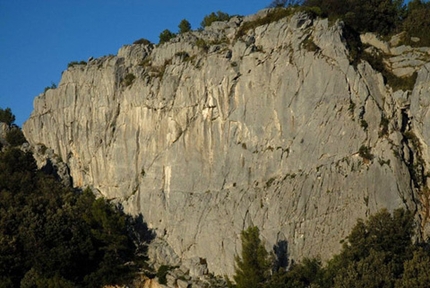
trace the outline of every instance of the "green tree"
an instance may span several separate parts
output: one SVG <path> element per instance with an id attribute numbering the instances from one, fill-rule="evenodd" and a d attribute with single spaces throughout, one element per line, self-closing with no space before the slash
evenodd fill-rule
<path id="1" fill-rule="evenodd" d="M 217 21 L 228 21 L 231 17 L 229 14 L 219 11 L 215 13 L 213 12 L 210 14 L 205 16 L 201 23 L 201 28 L 208 27 L 214 22 Z"/>
<path id="2" fill-rule="evenodd" d="M 179 34 L 185 33 L 191 31 L 191 26 L 190 22 L 189 22 L 185 19 L 183 19 L 178 26 L 179 30 Z"/>
<path id="3" fill-rule="evenodd" d="M 150 238 L 136 237 L 140 235 L 135 228 L 139 222 L 134 223 L 125 214 L 103 198 L 97 199 L 91 191 L 77 192 L 60 184 L 53 175 L 48 175 L 38 170 L 34 159 L 31 153 L 26 153 L 17 148 L 9 148 L 0 153 L 0 287 L 99 287 L 103 285 L 124 283 L 135 270 L 135 266 L 125 265 L 124 264 L 143 260 L 135 255 L 138 241 L 146 241 Z"/>
<path id="4" fill-rule="evenodd" d="M 15 115 L 14 115 L 9 107 L 8 107 L 4 109 L 0 108 L 0 122 L 6 123 L 7 125 L 11 126 L 15 121 Z"/>
<path id="5" fill-rule="evenodd" d="M 24 135 L 22 131 L 19 127 L 14 127 L 8 131 L 5 138 L 8 143 L 13 146 L 19 146 L 26 142 L 27 142 Z"/>
<path id="6" fill-rule="evenodd" d="M 166 29 L 162 31 L 159 36 L 159 44 L 161 44 L 165 43 L 169 41 L 176 36 L 176 34 L 167 29 Z"/>
<path id="7" fill-rule="evenodd" d="M 269 4 L 268 8 L 272 8 L 285 7 L 301 5 L 303 2 L 303 0 L 274 0 Z"/>
<path id="8" fill-rule="evenodd" d="M 404 262 L 404 271 L 403 276 L 396 284 L 396 288 L 407 288 L 411 287 L 418 288 L 425 288 L 429 286 L 430 280 L 430 257 L 429 252 L 424 249 L 420 247 L 415 250 L 413 254 L 413 258 L 409 260 Z"/>
<path id="9" fill-rule="evenodd" d="M 394 263 L 389 260 L 389 253 L 381 251 L 376 251 L 371 249 L 368 256 L 357 261 L 352 261 L 348 263 L 348 266 L 340 268 L 337 272 L 334 281 L 334 288 L 352 287 L 361 288 L 393 288 L 396 280 L 395 275 L 396 275 L 395 270 Z"/>
<path id="10" fill-rule="evenodd" d="M 402 209 L 394 210 L 392 215 L 384 209 L 369 217 L 366 221 L 358 220 L 352 230 L 343 246 L 341 253 L 332 258 L 327 264 L 323 272 L 324 285 L 321 287 L 348 287 L 354 283 L 354 287 L 394 287 L 395 280 L 401 277 L 403 270 L 403 264 L 408 258 L 411 253 L 412 245 L 411 238 L 413 234 L 413 218 L 411 213 Z"/>
<path id="11" fill-rule="evenodd" d="M 238 288 L 253 288 L 264 287 L 270 276 L 271 261 L 270 260 L 269 255 L 259 237 L 259 228 L 254 226 L 249 228 L 246 230 L 242 231 L 241 235 L 242 247 L 241 257 L 237 256 L 235 258 L 236 263 L 234 279 Z"/>
<path id="12" fill-rule="evenodd" d="M 386 35 L 396 30 L 396 29 L 400 24 L 405 12 L 405 8 L 402 0 L 305 0 L 303 4 L 305 6 L 315 6 L 320 8 L 325 15 L 332 19 L 336 19 L 340 18 L 346 22 L 352 28 L 359 32 L 375 32 L 382 35 Z"/>
<path id="13" fill-rule="evenodd" d="M 311 287 L 311 285 L 319 285 L 322 281 L 323 271 L 321 261 L 317 259 L 304 258 L 300 263 L 294 263 L 289 267 L 288 271 L 282 269 L 275 272 L 270 279 L 268 285 L 265 287 L 272 288 L 302 288 Z"/>
<path id="14" fill-rule="evenodd" d="M 411 45 L 418 46 L 430 46 L 430 33 L 427 32 L 430 26 L 430 2 L 426 2 L 421 0 L 413 0 L 408 3 L 408 7 L 405 20 L 403 21 L 402 28 L 407 34 L 406 43 Z M 418 37 L 420 41 L 416 42 L 411 41 L 411 37 Z"/>

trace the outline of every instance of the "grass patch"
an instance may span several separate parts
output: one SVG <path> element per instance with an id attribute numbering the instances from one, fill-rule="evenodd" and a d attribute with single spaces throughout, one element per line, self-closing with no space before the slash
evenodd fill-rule
<path id="1" fill-rule="evenodd" d="M 308 36 L 302 43 L 303 48 L 304 48 L 309 52 L 318 52 L 320 49 L 320 47 L 316 45 L 311 36 Z"/>
<path id="2" fill-rule="evenodd" d="M 190 60 L 190 56 L 187 52 L 183 51 L 175 53 L 175 56 L 179 57 L 182 61 L 186 61 Z"/>
<path id="3" fill-rule="evenodd" d="M 195 43 L 197 47 L 206 52 L 208 51 L 210 46 L 209 45 L 204 39 L 198 38 L 200 39 L 197 39 Z"/>
<path id="4" fill-rule="evenodd" d="M 361 60 L 367 61 L 371 65 L 373 69 L 381 73 L 384 79 L 385 83 L 392 87 L 394 91 L 402 90 L 406 91 L 407 90 L 412 90 L 415 84 L 417 76 L 417 74 L 415 71 L 410 77 L 400 77 L 393 74 L 385 65 L 383 61 L 383 57 L 382 52 L 376 55 L 365 51 L 361 52 Z"/>
<path id="5" fill-rule="evenodd" d="M 130 73 L 128 73 L 124 78 L 122 82 L 125 87 L 127 87 L 133 84 L 133 83 L 135 79 L 136 78 L 134 74 Z"/>

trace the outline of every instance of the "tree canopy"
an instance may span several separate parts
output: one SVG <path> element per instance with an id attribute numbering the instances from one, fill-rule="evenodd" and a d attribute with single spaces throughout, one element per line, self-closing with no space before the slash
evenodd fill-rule
<path id="1" fill-rule="evenodd" d="M 234 279 L 238 288 L 253 288 L 264 287 L 264 286 L 269 278 L 271 265 L 269 259 L 269 255 L 259 237 L 259 227 L 253 226 L 241 232 L 242 248 L 241 257 L 236 256 L 236 272 Z"/>
<path id="2" fill-rule="evenodd" d="M 103 198 L 96 199 L 91 190 L 77 191 L 63 186 L 52 176 L 39 171 L 31 153 L 26 153 L 16 148 L 10 148 L 0 153 L 0 287 L 99 287 L 103 285 L 121 283 L 127 280 L 137 266 L 124 265 L 131 261 L 141 263 L 144 259 L 135 255 L 136 250 L 140 246 L 135 236 L 137 232 L 134 228 L 137 220 L 125 214 Z"/>
<path id="3" fill-rule="evenodd" d="M 15 121 L 15 115 L 14 115 L 9 107 L 8 107 L 4 109 L 2 108 L 0 108 L 0 122 L 6 123 L 7 125 L 11 126 Z"/>
<path id="4" fill-rule="evenodd" d="M 159 44 L 162 44 L 168 42 L 168 41 L 176 36 L 176 34 L 167 29 L 166 29 L 162 31 L 159 36 Z"/>
<path id="5" fill-rule="evenodd" d="M 413 36 L 421 38 L 420 45 L 430 45 L 430 37 L 428 31 L 428 27 L 430 27 L 430 6 L 429 1 L 419 0 L 408 1 L 407 6 L 403 0 L 306 0 L 301 1 L 303 6 L 314 7 L 319 7 L 324 15 L 332 19 L 341 19 L 358 32 L 374 32 L 383 35 L 387 35 L 404 31 L 408 33 L 409 38 Z"/>
<path id="6" fill-rule="evenodd" d="M 319 287 L 319 288 L 346 287 L 378 288 L 382 287 L 393 288 L 420 287 L 428 287 L 430 271 L 430 248 L 428 243 L 412 243 L 414 221 L 411 213 L 402 209 L 395 210 L 391 213 L 384 209 L 369 217 L 366 221 L 358 220 L 343 244 L 342 251 L 323 265 L 319 259 L 306 258 L 296 263 L 292 260 L 288 269 L 282 268 L 275 262 L 270 263 L 270 258 L 259 238 L 259 231 L 257 227 L 251 227 L 241 233 L 242 247 L 241 257 L 236 257 L 236 273 L 234 277 L 237 287 L 294 288 Z"/>
<path id="7" fill-rule="evenodd" d="M 213 22 L 218 21 L 228 21 L 231 17 L 230 15 L 221 11 L 217 11 L 219 12 L 213 12 L 208 15 L 205 16 L 201 23 L 201 27 L 209 27 Z"/>
<path id="8" fill-rule="evenodd" d="M 185 33 L 191 31 L 191 25 L 189 21 L 185 19 L 181 20 L 181 21 L 178 26 L 179 30 L 179 34 Z"/>

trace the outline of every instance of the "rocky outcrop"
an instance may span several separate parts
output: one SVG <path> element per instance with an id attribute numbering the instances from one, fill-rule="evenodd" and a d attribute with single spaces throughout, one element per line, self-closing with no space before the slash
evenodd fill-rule
<path id="1" fill-rule="evenodd" d="M 428 230 L 429 196 L 427 185 L 430 132 L 428 117 L 430 82 L 428 58 L 420 66 L 413 91 L 395 91 L 384 83 L 384 77 L 363 60 L 351 65 L 350 44 L 341 22 L 331 24 L 325 19 L 316 19 L 301 13 L 246 30 L 254 22 L 271 12 L 267 10 L 251 17 L 236 17 L 225 23 L 216 23 L 203 31 L 183 34 L 163 45 L 132 45 L 121 48 L 117 55 L 92 60 L 85 65 L 77 65 L 64 71 L 58 87 L 35 97 L 33 114 L 23 127 L 27 139 L 33 144 L 42 143 L 59 155 L 69 166 L 74 186 L 90 186 L 106 197 L 121 202 L 130 213 L 142 213 L 151 228 L 166 241 L 179 259 L 204 259 L 208 270 L 216 274 L 232 274 L 234 265 L 234 256 L 240 249 L 240 231 L 250 225 L 258 225 L 268 249 L 281 242 L 287 242 L 290 258 L 320 255 L 324 260 L 340 250 L 339 242 L 347 235 L 358 218 L 363 218 L 382 208 L 393 209 L 403 206 L 415 212 L 421 234 Z"/>

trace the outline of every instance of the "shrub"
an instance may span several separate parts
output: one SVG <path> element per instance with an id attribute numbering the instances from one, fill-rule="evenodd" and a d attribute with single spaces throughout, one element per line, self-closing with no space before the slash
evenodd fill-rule
<path id="1" fill-rule="evenodd" d="M 312 38 L 313 37 L 307 37 L 303 42 L 303 47 L 309 52 L 316 52 L 320 50 L 319 46 L 316 45 Z"/>
<path id="2" fill-rule="evenodd" d="M 207 42 L 204 39 L 198 38 L 195 43 L 197 47 L 198 47 L 203 50 L 207 52 L 209 50 L 209 46 Z"/>
<path id="3" fill-rule="evenodd" d="M 165 43 L 169 41 L 176 36 L 176 34 L 167 29 L 166 29 L 162 31 L 159 36 L 159 44 L 161 44 Z"/>
<path id="4" fill-rule="evenodd" d="M 291 15 L 295 12 L 293 9 L 285 8 L 276 8 L 268 13 L 266 16 L 257 19 L 257 20 L 253 21 L 245 22 L 239 29 L 236 35 L 236 39 L 237 38 L 241 37 L 246 34 L 246 32 L 259 26 L 269 24 Z"/>
<path id="5" fill-rule="evenodd" d="M 174 53 L 176 54 L 174 55 L 180 58 L 181 58 L 182 61 L 186 61 L 190 59 L 190 55 L 186 52 L 185 51 L 181 51 L 181 52 Z"/>
<path id="6" fill-rule="evenodd" d="M 205 16 L 201 23 L 201 28 L 208 27 L 214 22 L 219 21 L 228 21 L 231 17 L 229 14 L 219 11 L 215 13 L 213 12 L 210 14 Z"/>
<path id="7" fill-rule="evenodd" d="M 381 73 L 384 78 L 385 82 L 395 91 L 402 90 L 412 90 L 415 84 L 417 76 L 416 72 L 410 76 L 406 77 L 400 77 L 395 75 L 385 66 L 382 54 L 375 55 L 365 51 L 360 54 L 361 60 L 367 61 L 371 65 L 373 69 Z"/>
<path id="8" fill-rule="evenodd" d="M 152 44 L 150 41 L 144 38 L 140 38 L 142 39 L 139 39 L 133 42 L 133 44 L 148 45 Z"/>
<path id="9" fill-rule="evenodd" d="M 51 89 L 56 89 L 57 87 L 57 85 L 55 83 L 51 82 L 51 86 L 49 86 L 45 87 L 44 92 L 46 92 Z"/>
<path id="10" fill-rule="evenodd" d="M 77 62 L 79 61 L 73 61 L 68 63 L 68 68 L 69 68 L 80 65 L 86 65 L 87 63 L 88 62 L 81 60 L 83 61 Z"/>
<path id="11" fill-rule="evenodd" d="M 191 24 L 185 19 L 183 19 L 178 26 L 179 30 L 179 34 L 185 33 L 191 31 Z"/>
<path id="12" fill-rule="evenodd" d="M 371 161 L 374 157 L 373 153 L 372 155 L 371 152 L 371 147 L 370 147 L 363 145 L 359 148 L 359 153 L 360 157 L 361 157 L 365 160 Z"/>
<path id="13" fill-rule="evenodd" d="M 156 274 L 156 276 L 158 279 L 159 283 L 163 285 L 167 285 L 167 281 L 166 277 L 168 272 L 169 271 L 173 269 L 173 267 L 165 265 L 161 265 L 158 270 Z"/>
<path id="14" fill-rule="evenodd" d="M 134 83 L 135 78 L 136 78 L 134 74 L 130 73 L 129 73 L 124 77 L 123 81 L 123 85 L 126 87 L 129 86 Z"/>
<path id="15" fill-rule="evenodd" d="M 389 134 L 389 122 L 388 118 L 386 118 L 383 114 L 381 117 L 380 128 L 380 130 L 378 134 L 380 136 L 378 137 L 382 137 L 385 136 Z"/>

